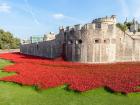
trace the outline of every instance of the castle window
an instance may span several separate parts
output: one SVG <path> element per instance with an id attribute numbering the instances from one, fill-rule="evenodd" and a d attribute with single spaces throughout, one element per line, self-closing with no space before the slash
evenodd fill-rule
<path id="1" fill-rule="evenodd" d="M 37 43 L 36 49 L 37 47 L 37 51 L 39 49 L 39 45 Z"/>
<path id="2" fill-rule="evenodd" d="M 120 42 L 122 42 L 122 38 L 120 38 Z"/>
<path id="3" fill-rule="evenodd" d="M 82 44 L 82 40 L 80 40 L 82 39 L 78 40 L 79 44 Z"/>
<path id="4" fill-rule="evenodd" d="M 107 40 L 104 40 L 104 43 L 107 43 Z"/>
<path id="5" fill-rule="evenodd" d="M 105 43 L 110 43 L 110 40 L 109 39 L 105 39 L 104 42 Z"/>
<path id="6" fill-rule="evenodd" d="M 70 32 L 71 35 L 75 34 L 74 33 L 74 29 L 71 29 Z"/>
<path id="7" fill-rule="evenodd" d="M 70 40 L 69 39 L 68 44 L 73 44 L 73 42 L 74 41 Z"/>
<path id="8" fill-rule="evenodd" d="M 64 35 L 65 36 L 68 34 L 65 32 Z"/>
<path id="9" fill-rule="evenodd" d="M 96 24 L 96 28 L 101 28 L 101 24 Z"/>
<path id="10" fill-rule="evenodd" d="M 76 44 L 82 44 L 82 40 L 80 39 L 81 40 L 76 40 Z"/>
<path id="11" fill-rule="evenodd" d="M 94 42 L 97 44 L 101 42 L 99 39 L 96 39 Z"/>

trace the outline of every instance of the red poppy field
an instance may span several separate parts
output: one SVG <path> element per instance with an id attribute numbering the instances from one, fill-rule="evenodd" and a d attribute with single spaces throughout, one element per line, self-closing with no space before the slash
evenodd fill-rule
<path id="1" fill-rule="evenodd" d="M 126 63 L 106 64 L 82 64 L 78 63 L 66 62 L 61 59 L 50 60 L 37 57 L 30 56 L 24 55 L 17 53 L 9 53 L 5 54 L 0 54 L 0 58 L 13 61 L 16 64 L 5 67 L 4 70 L 7 72 L 15 72 L 18 74 L 2 78 L 0 80 L 3 81 L 13 82 L 25 85 L 37 86 L 41 89 L 53 88 L 54 87 L 60 86 L 66 84 L 68 85 L 70 89 L 82 92 L 85 91 L 103 87 L 108 87 L 106 88 L 110 89 L 115 92 L 129 93 L 134 92 L 140 92 L 140 87 L 139 89 L 140 83 L 140 62 L 130 63 Z"/>

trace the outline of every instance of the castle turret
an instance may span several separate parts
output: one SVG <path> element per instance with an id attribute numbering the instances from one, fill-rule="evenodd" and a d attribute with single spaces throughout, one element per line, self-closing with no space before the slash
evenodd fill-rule
<path id="1" fill-rule="evenodd" d="M 110 17 L 106 16 L 106 17 L 96 19 L 91 22 L 93 23 L 101 23 L 112 24 L 116 24 L 117 21 L 116 16 L 117 15 L 113 15 Z"/>
<path id="2" fill-rule="evenodd" d="M 136 31 L 137 33 L 139 28 L 139 23 L 137 22 L 135 18 L 134 18 L 131 26 L 130 27 L 130 32 L 133 32 L 135 35 Z"/>

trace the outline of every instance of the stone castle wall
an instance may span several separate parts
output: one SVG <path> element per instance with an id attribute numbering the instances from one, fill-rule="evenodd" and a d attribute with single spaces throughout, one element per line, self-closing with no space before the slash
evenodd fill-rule
<path id="1" fill-rule="evenodd" d="M 139 61 L 140 61 L 140 34 L 136 35 L 132 33 L 128 32 L 124 33 L 120 29 L 116 27 L 116 18 L 113 16 L 109 18 L 108 17 L 96 19 L 91 23 L 83 25 L 85 26 L 77 25 L 73 26 L 75 27 L 66 27 L 66 29 L 60 29 L 60 33 L 57 35 L 55 40 L 48 41 L 37 43 L 22 45 L 21 46 L 21 52 L 25 54 L 33 55 L 38 56 L 49 58 L 54 58 L 62 56 L 68 61 L 78 62 L 87 63 L 103 63 L 118 62 Z"/>
<path id="2" fill-rule="evenodd" d="M 58 57 L 62 56 L 62 50 L 63 50 L 62 46 L 63 48 L 62 43 L 63 43 L 60 39 L 62 38 L 58 38 L 61 36 L 57 36 L 57 40 L 53 40 L 41 42 L 38 43 L 26 44 L 20 46 L 20 52 L 24 54 L 36 56 L 44 57 L 53 59 Z"/>

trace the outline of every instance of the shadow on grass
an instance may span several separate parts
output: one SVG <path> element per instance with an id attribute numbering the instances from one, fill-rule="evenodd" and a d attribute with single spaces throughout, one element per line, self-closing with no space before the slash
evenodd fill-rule
<path id="1" fill-rule="evenodd" d="M 76 93 L 78 94 L 83 93 L 81 91 L 70 89 L 70 85 L 66 84 L 64 86 L 66 87 L 62 88 L 66 91 Z"/>
<path id="2" fill-rule="evenodd" d="M 0 83 L 7 83 L 11 85 L 15 85 L 20 87 L 27 88 L 27 87 L 32 89 L 38 93 L 42 92 L 43 91 L 49 91 L 50 89 L 54 89 L 59 88 L 66 91 L 66 92 L 73 93 L 78 95 L 82 95 L 80 94 L 85 93 L 80 91 L 74 90 L 69 88 L 70 86 L 71 85 L 67 85 L 67 84 L 59 86 L 54 88 L 42 89 L 37 86 L 33 85 L 32 86 L 28 85 L 15 82 L 0 81 Z M 84 92 L 88 92 L 93 91 L 94 94 L 94 90 L 95 91 L 99 89 L 102 89 L 109 93 L 110 94 L 118 96 L 126 96 L 124 97 L 128 96 L 128 94 L 121 92 L 116 92 L 111 89 L 108 87 L 102 87 L 104 88 L 100 88 L 92 89 Z"/>
<path id="3" fill-rule="evenodd" d="M 42 89 L 39 89 L 38 86 L 32 85 L 33 86 L 28 85 L 24 85 L 20 83 L 14 82 L 1 81 L 0 82 L 1 83 L 6 83 L 10 85 L 16 85 L 14 86 L 24 87 L 22 88 L 27 87 L 31 88 L 37 92 L 42 91 Z"/>
<path id="4" fill-rule="evenodd" d="M 122 95 L 126 96 L 128 95 L 124 92 L 117 92 L 106 86 L 105 85 L 104 90 L 112 94 L 118 95 Z"/>

